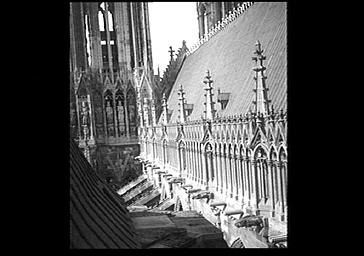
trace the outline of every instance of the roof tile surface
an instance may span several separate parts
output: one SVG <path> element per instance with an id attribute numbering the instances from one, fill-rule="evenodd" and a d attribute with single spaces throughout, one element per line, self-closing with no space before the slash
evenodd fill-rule
<path id="1" fill-rule="evenodd" d="M 287 44 L 286 39 L 286 3 L 280 2 L 256 2 L 235 20 L 186 58 L 174 84 L 168 102 L 168 108 L 174 110 L 170 120 L 175 123 L 178 119 L 178 88 L 181 83 L 185 90 L 186 103 L 195 105 L 189 119 L 193 120 L 200 119 L 204 109 L 204 88 L 203 79 L 209 69 L 213 82 L 215 107 L 219 116 L 242 114 L 246 113 L 252 106 L 254 82 L 252 69 L 255 65 L 252 59 L 256 41 L 260 41 L 266 59 L 263 63 L 266 68 L 265 74 L 267 77 L 268 97 L 276 109 L 286 109 L 287 80 L 286 75 L 287 64 L 286 57 Z M 220 88 L 222 93 L 231 93 L 226 109 L 221 110 L 221 105 L 217 101 L 217 88 Z"/>

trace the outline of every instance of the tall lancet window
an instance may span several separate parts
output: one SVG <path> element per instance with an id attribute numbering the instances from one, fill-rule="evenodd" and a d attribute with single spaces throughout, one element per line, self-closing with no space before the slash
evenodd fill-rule
<path id="1" fill-rule="evenodd" d="M 98 13 L 99 29 L 101 31 L 105 31 L 105 25 L 104 18 L 103 14 L 101 10 L 99 10 Z M 104 11 L 104 4 L 103 2 L 100 6 Z"/>
<path id="2" fill-rule="evenodd" d="M 107 128 L 107 132 L 108 136 L 115 136 L 114 129 L 114 104 L 112 94 L 109 90 L 105 92 L 104 100 L 105 104 L 106 123 Z"/>
<path id="3" fill-rule="evenodd" d="M 106 2 L 102 2 L 99 7 L 98 17 L 101 39 L 102 57 L 104 69 L 109 67 L 109 58 L 111 61 L 113 66 L 116 67 L 118 62 L 117 53 L 116 39 L 116 35 L 114 25 L 114 21 L 113 17 L 112 10 L 113 5 L 107 4 Z M 110 53 L 108 52 L 110 49 Z"/>
<path id="4" fill-rule="evenodd" d="M 137 136 L 137 122 L 136 117 L 137 119 L 136 106 L 136 99 L 135 94 L 133 89 L 129 89 L 127 93 L 127 101 L 128 113 L 129 119 L 128 117 L 129 123 L 129 131 L 131 136 Z"/>
<path id="5" fill-rule="evenodd" d="M 179 144 L 178 150 L 179 152 L 179 156 L 180 170 L 181 174 L 185 172 L 186 168 L 186 147 L 184 142 L 182 140 Z"/>
<path id="6" fill-rule="evenodd" d="M 206 181 L 209 182 L 210 180 L 212 181 L 214 177 L 213 176 L 213 148 L 210 143 L 207 143 L 205 147 L 205 153 L 206 159 L 205 157 L 206 163 L 205 161 L 206 169 Z"/>
<path id="7" fill-rule="evenodd" d="M 280 183 L 282 198 L 282 205 L 285 206 L 285 204 L 287 197 L 287 156 L 285 151 L 284 151 L 282 147 L 279 153 L 279 161 L 281 176 Z"/>
<path id="8" fill-rule="evenodd" d="M 123 92 L 119 89 L 116 93 L 115 95 L 116 105 L 117 126 L 118 133 L 119 137 L 127 135 L 126 134 L 126 123 L 125 119 L 126 117 L 125 113 L 124 98 Z"/>
<path id="9" fill-rule="evenodd" d="M 204 34 L 202 35 L 206 35 L 208 32 L 208 20 L 207 11 L 205 10 L 203 15 L 204 23 Z"/>
<path id="10" fill-rule="evenodd" d="M 162 146 L 163 148 L 164 164 L 167 164 L 169 161 L 169 156 L 168 147 L 167 140 L 163 140 L 163 144 Z"/>
<path id="11" fill-rule="evenodd" d="M 256 179 L 257 177 L 258 191 L 259 195 L 258 196 L 259 199 L 268 199 L 270 194 L 269 188 L 268 171 L 267 155 L 265 151 L 262 147 L 259 147 L 256 151 L 254 158 L 255 158 L 256 164 L 256 175 L 257 173 Z"/>
<path id="12" fill-rule="evenodd" d="M 85 16 L 85 22 L 86 44 L 86 48 L 87 56 L 88 66 L 91 66 L 91 54 L 90 37 L 89 22 L 89 18 L 87 14 Z"/>

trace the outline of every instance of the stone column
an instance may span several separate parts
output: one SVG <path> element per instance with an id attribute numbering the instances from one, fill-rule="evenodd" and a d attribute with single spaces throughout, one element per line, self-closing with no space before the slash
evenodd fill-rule
<path id="1" fill-rule="evenodd" d="M 114 129 L 115 141 L 115 143 L 118 137 L 117 119 L 116 109 L 116 105 L 115 92 L 112 92 L 113 108 L 112 106 L 113 112 L 113 119 L 114 123 L 113 121 L 114 126 L 113 124 Z"/>
<path id="2" fill-rule="evenodd" d="M 138 67 L 137 52 L 136 38 L 135 27 L 134 7 L 134 5 L 136 3 L 130 2 L 130 3 L 130 10 L 131 24 L 132 38 L 133 50 L 133 54 L 134 68 Z"/>
<path id="3" fill-rule="evenodd" d="M 93 143 L 94 143 L 94 134 L 93 136 L 94 130 L 94 120 L 92 112 L 92 106 L 91 101 L 89 93 L 87 96 L 87 100 L 89 108 L 89 111 L 88 111 L 90 119 L 90 142 Z"/>
<path id="4" fill-rule="evenodd" d="M 123 96 L 124 100 L 123 104 L 124 102 L 125 118 L 125 122 L 126 132 L 127 138 L 130 138 L 129 120 L 129 110 L 127 97 L 127 93 L 123 90 L 122 92 L 124 97 Z"/>
<path id="5" fill-rule="evenodd" d="M 96 2 L 89 2 L 91 3 L 87 3 L 89 8 L 90 22 L 90 35 L 91 57 L 91 68 L 96 70 L 100 70 L 103 66 L 102 60 L 101 39 L 99 24 L 98 19 L 98 3 Z"/>

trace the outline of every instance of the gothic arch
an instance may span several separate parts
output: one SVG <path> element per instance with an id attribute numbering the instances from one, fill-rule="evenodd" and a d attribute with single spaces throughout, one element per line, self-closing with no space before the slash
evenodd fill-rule
<path id="1" fill-rule="evenodd" d="M 284 161 L 282 160 L 286 161 L 287 159 L 287 151 L 286 146 L 282 145 L 281 145 L 278 150 L 278 153 L 279 161 Z"/>
<path id="2" fill-rule="evenodd" d="M 242 139 L 240 129 L 237 130 L 236 142 L 239 143 L 241 142 L 241 137 Z"/>
<path id="3" fill-rule="evenodd" d="M 246 155 L 246 151 L 245 153 L 246 149 L 244 146 L 244 144 L 239 144 L 239 152 L 241 157 L 247 156 Z"/>
<path id="4" fill-rule="evenodd" d="M 257 199 L 260 200 L 264 200 L 264 203 L 270 197 L 271 193 L 269 186 L 268 165 L 268 151 L 265 145 L 261 144 L 260 144 L 255 147 L 253 154 L 253 158 L 255 162 L 255 168 L 257 189 L 256 190 L 258 194 L 257 195 Z"/>
<path id="5" fill-rule="evenodd" d="M 254 147 L 252 155 L 255 159 L 256 156 L 258 152 L 259 154 L 259 149 L 263 149 L 266 156 L 268 156 L 268 151 L 269 153 L 267 146 L 265 144 L 261 143 L 260 143 Z"/>
<path id="6" fill-rule="evenodd" d="M 226 142 L 230 142 L 230 137 L 231 139 L 230 135 L 229 130 L 226 130 L 226 136 L 225 140 Z"/>
<path id="7" fill-rule="evenodd" d="M 269 157 L 269 160 L 277 160 L 278 152 L 278 151 L 275 145 L 273 143 L 270 147 L 268 153 L 269 151 L 268 159 Z M 274 159 L 273 155 L 275 154 L 275 159 Z"/>
<path id="8" fill-rule="evenodd" d="M 206 177 L 206 179 L 208 182 L 213 180 L 215 178 L 214 175 L 214 167 L 213 163 L 214 157 L 214 150 L 213 143 L 208 141 L 203 146 L 203 151 L 205 155 Z"/>

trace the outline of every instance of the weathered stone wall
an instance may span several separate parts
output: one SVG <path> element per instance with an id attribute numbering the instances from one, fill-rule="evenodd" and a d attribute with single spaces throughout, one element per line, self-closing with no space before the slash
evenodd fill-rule
<path id="1" fill-rule="evenodd" d="M 133 145 L 103 145 L 97 146 L 94 157 L 96 161 L 96 170 L 103 178 L 112 177 L 116 183 L 120 183 L 126 172 L 135 172 L 137 177 L 141 172 L 141 164 L 134 158 L 139 155 L 140 149 L 138 143 Z"/>

